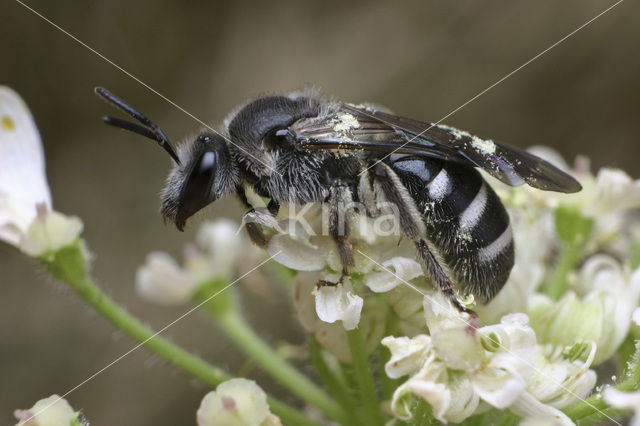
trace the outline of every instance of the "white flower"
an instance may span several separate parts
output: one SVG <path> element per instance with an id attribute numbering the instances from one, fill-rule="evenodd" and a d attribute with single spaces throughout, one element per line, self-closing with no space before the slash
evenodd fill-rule
<path id="1" fill-rule="evenodd" d="M 246 246 L 246 242 L 244 236 L 237 232 L 239 228 L 237 223 L 228 219 L 218 219 L 214 221 L 205 222 L 199 229 L 196 236 L 196 241 L 199 247 L 209 254 L 211 264 L 210 268 L 216 275 L 229 277 L 233 274 L 233 270 Z"/>
<path id="2" fill-rule="evenodd" d="M 77 420 L 78 415 L 64 398 L 54 394 L 47 398 L 42 399 L 36 402 L 31 408 L 24 410 L 19 409 L 14 411 L 14 415 L 19 422 L 15 426 L 67 426 L 71 425 L 73 420 Z"/>
<path id="3" fill-rule="evenodd" d="M 570 346 L 579 341 L 594 341 L 597 348 L 594 360 L 594 366 L 604 362 L 614 354 L 627 335 L 632 321 L 632 313 L 637 306 L 640 295 L 640 268 L 632 273 L 626 270 L 613 258 L 603 255 L 596 255 L 587 260 L 580 271 L 575 291 L 569 291 L 556 303 L 544 295 L 537 295 L 531 299 L 530 313 L 532 326 L 536 331 L 541 341 L 563 346 Z"/>
<path id="4" fill-rule="evenodd" d="M 182 269 L 172 257 L 166 253 L 162 252 L 152 252 L 147 257 L 146 263 L 137 269 L 136 276 L 136 289 L 142 298 L 148 301 L 161 305 L 172 305 L 185 303 L 190 300 L 197 285 L 197 281 L 194 276 L 187 271 Z"/>
<path id="5" fill-rule="evenodd" d="M 426 326 L 424 318 L 423 305 L 422 297 L 417 293 L 415 289 L 405 285 L 401 285 L 386 293 L 385 297 L 389 305 L 398 318 L 397 326 L 400 333 L 407 336 L 415 336 L 426 332 Z M 421 285 L 425 286 L 426 282 L 423 276 Z"/>
<path id="6" fill-rule="evenodd" d="M 585 361 L 569 361 L 563 358 L 545 358 L 533 331 L 528 325 L 528 317 L 521 313 L 504 316 L 500 324 L 478 328 L 472 318 L 453 309 L 441 293 L 425 297 L 424 310 L 430 334 L 413 337 L 386 337 L 381 343 L 390 349 L 392 355 L 385 367 L 386 374 L 393 378 L 409 375 L 409 379 L 394 392 L 391 407 L 397 417 L 407 420 L 411 418 L 412 394 L 430 403 L 435 418 L 441 421 L 460 422 L 480 410 L 482 401 L 498 409 L 508 409 L 524 418 L 535 415 L 558 424 L 573 424 L 558 408 L 574 402 L 573 394 L 580 398 L 585 397 L 595 384 L 595 374 L 588 369 L 593 357 L 593 349 Z"/>
<path id="7" fill-rule="evenodd" d="M 316 283 L 324 276 L 318 272 L 301 272 L 295 278 L 293 284 L 293 297 L 294 307 L 300 322 L 305 329 L 312 334 L 319 343 L 339 360 L 345 362 L 351 362 L 351 354 L 346 333 L 346 327 L 350 325 L 349 321 L 354 322 L 359 313 L 360 321 L 358 327 L 364 339 L 367 353 L 371 353 L 379 344 L 383 336 L 385 324 L 384 318 L 385 310 L 381 300 L 377 298 L 369 299 L 363 304 L 361 299 L 357 296 L 348 296 L 349 290 L 340 285 L 333 287 L 324 287 L 328 293 L 320 295 L 320 311 L 316 313 L 317 296 L 313 295 L 317 291 Z M 337 318 L 335 322 L 330 323 L 320 319 L 319 314 L 326 315 L 325 319 Z M 340 316 L 343 324 L 337 322 Z"/>
<path id="8" fill-rule="evenodd" d="M 392 378 L 399 378 L 405 375 L 411 374 L 420 369 L 424 365 L 432 345 L 430 336 L 424 335 L 420 335 L 410 338 L 405 336 L 399 337 L 387 336 L 380 342 L 385 346 L 387 346 L 392 355 L 385 366 L 385 370 L 388 376 Z"/>
<path id="9" fill-rule="evenodd" d="M 342 283 L 335 285 L 326 285 L 316 289 L 315 294 L 315 302 L 317 315 L 323 322 L 332 323 L 341 320 L 343 325 L 346 330 L 352 330 L 356 328 L 358 324 L 363 304 L 363 299 L 352 292 L 352 288 L 349 277 L 345 277 Z M 340 276 L 329 276 L 324 279 L 333 282 L 338 280 Z"/>
<path id="10" fill-rule="evenodd" d="M 36 205 L 42 203 L 50 210 L 52 205 L 50 192 L 46 178 L 45 169 L 44 154 L 40 137 L 32 116 L 27 106 L 17 93 L 5 86 L 0 86 L 0 239 L 17 246 L 36 216 Z"/>
<path id="11" fill-rule="evenodd" d="M 0 86 L 0 240 L 16 246 L 29 256 L 38 257 L 72 243 L 82 231 L 82 223 L 78 218 L 65 216 L 52 210 L 51 196 L 46 178 L 44 156 L 41 139 L 29 109 L 17 93 L 5 86 Z"/>
<path id="12" fill-rule="evenodd" d="M 411 258 L 416 253 L 411 243 L 399 244 L 399 236 L 381 236 L 375 233 L 376 227 L 367 216 L 354 215 L 350 220 L 352 232 L 349 241 L 352 246 L 353 264 L 349 269 L 350 276 L 364 276 L 364 280 L 358 279 L 358 285 L 352 285 L 349 276 L 343 278 L 343 284 L 322 286 L 313 292 L 316 297 L 314 305 L 319 318 L 331 324 L 341 319 L 343 327 L 350 331 L 358 326 L 364 302 L 361 281 L 374 292 L 389 292 L 405 281 L 423 276 L 421 265 Z M 277 220 L 265 218 L 262 213 L 254 213 L 251 220 L 261 224 L 270 234 L 267 250 L 276 261 L 292 269 L 303 272 L 314 271 L 323 271 L 314 282 L 306 284 L 315 286 L 320 279 L 336 283 L 340 281 L 340 275 L 335 273 L 343 268 L 335 241 L 322 230 L 322 220 L 328 214 L 318 206 L 307 205 L 299 208 L 308 214 L 303 217 L 291 207 L 282 208 Z M 379 271 L 375 273 L 370 273 L 375 267 Z M 384 270 L 394 272 L 399 278 Z M 303 274 L 302 277 L 309 277 L 313 275 Z M 383 267 L 376 267 L 377 262 Z"/>
<path id="13" fill-rule="evenodd" d="M 282 425 L 277 417 L 270 413 L 266 394 L 254 381 L 241 378 L 236 378 L 222 383 L 217 387 L 216 391 L 212 391 L 205 395 L 197 412 L 197 426 L 271 426 Z"/>
<path id="14" fill-rule="evenodd" d="M 595 185 L 594 192 L 589 203 L 585 205 L 584 210 L 587 215 L 593 217 L 606 216 L 619 211 L 640 207 L 640 180 L 633 181 L 628 174 L 621 170 L 610 168 L 603 168 L 599 170 L 595 180 Z"/>
<path id="15" fill-rule="evenodd" d="M 632 316 L 632 320 L 635 324 L 640 326 L 640 308 L 637 308 L 633 311 Z"/>
<path id="16" fill-rule="evenodd" d="M 634 415 L 629 422 L 629 426 L 640 426 L 640 392 L 623 392 L 609 386 L 604 389 L 602 396 L 607 403 L 614 407 L 622 409 L 629 409 L 634 411 Z"/>
<path id="17" fill-rule="evenodd" d="M 299 222 L 295 221 L 285 220 L 278 227 L 282 226 L 285 232 L 272 236 L 267 249 L 270 255 L 274 256 L 274 260 L 290 268 L 302 271 L 317 271 L 322 269 L 326 266 L 328 258 L 330 254 L 331 247 L 327 242 L 327 238 L 314 238 L 312 241 L 305 228 Z"/>
<path id="18" fill-rule="evenodd" d="M 168 254 L 163 252 L 152 252 L 147 257 L 146 263 L 138 268 L 136 275 L 136 288 L 141 297 L 151 302 L 162 305 L 175 305 L 188 302 L 193 296 L 199 286 L 213 279 L 230 279 L 241 258 L 247 242 L 242 235 L 236 235 L 237 225 L 233 222 L 225 219 L 221 219 L 216 221 L 204 223 L 198 231 L 197 238 L 198 246 L 190 245 L 185 246 L 184 253 L 184 264 L 183 268 Z"/>
<path id="19" fill-rule="evenodd" d="M 29 256 L 36 257 L 41 256 L 49 252 L 56 251 L 65 246 L 72 244 L 79 236 L 83 229 L 83 225 L 80 219 L 76 217 L 69 217 L 57 212 L 47 211 L 45 205 L 38 205 L 38 214 L 29 227 L 21 240 L 20 249 Z"/>
<path id="20" fill-rule="evenodd" d="M 559 347 L 547 346 L 547 355 L 540 351 L 535 361 L 533 373 L 527 377 L 527 389 L 538 401 L 556 408 L 563 408 L 582 400 L 588 395 L 595 386 L 597 377 L 594 371 L 589 369 L 593 362 L 596 352 L 596 345 L 592 342 L 583 342 L 561 351 Z M 577 351 L 577 356 L 573 355 L 573 351 Z"/>

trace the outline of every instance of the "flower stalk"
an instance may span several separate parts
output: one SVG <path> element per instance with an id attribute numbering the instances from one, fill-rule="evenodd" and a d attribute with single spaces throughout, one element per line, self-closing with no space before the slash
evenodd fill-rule
<path id="1" fill-rule="evenodd" d="M 384 425 L 384 420 L 380 407 L 376 390 L 375 383 L 365 346 L 363 337 L 359 329 L 357 328 L 346 332 L 349 346 L 351 352 L 354 368 L 359 390 L 365 418 L 368 425 Z"/>
<path id="2" fill-rule="evenodd" d="M 199 357 L 192 354 L 151 330 L 135 317 L 128 313 L 101 290 L 87 274 L 86 265 L 86 254 L 81 240 L 77 240 L 73 243 L 54 252 L 45 253 L 40 259 L 49 272 L 57 279 L 68 284 L 75 292 L 87 302 L 99 313 L 118 328 L 150 350 L 184 371 L 214 387 L 232 377 L 223 370 L 210 364 Z M 297 410 L 274 398 L 269 398 L 268 402 L 273 412 L 279 416 L 285 423 L 307 425 L 316 425 Z"/>
<path id="3" fill-rule="evenodd" d="M 565 292 L 567 288 L 569 273 L 574 270 L 580 259 L 583 254 L 583 250 L 593 225 L 593 220 L 585 217 L 576 208 L 570 207 L 559 207 L 555 213 L 556 228 L 559 236 L 563 243 L 563 247 L 555 269 L 547 284 L 546 291 L 549 296 L 554 300 L 558 300 Z"/>
<path id="4" fill-rule="evenodd" d="M 324 413 L 327 417 L 336 421 L 341 421 L 346 418 L 341 407 L 318 386 L 287 362 L 259 337 L 242 316 L 236 306 L 232 292 L 228 291 L 205 303 L 204 308 L 215 318 L 216 322 L 230 338 L 266 372 L 296 395 L 302 400 L 314 406 Z M 226 282 L 213 281 L 202 286 L 196 293 L 196 299 L 205 301 L 220 288 L 224 287 Z M 222 299 L 217 298 L 224 295 Z"/>
<path id="5" fill-rule="evenodd" d="M 347 419 L 347 424 L 354 425 L 361 423 L 355 414 L 355 410 L 358 405 L 353 397 L 352 392 L 346 384 L 343 377 L 339 376 L 341 372 L 334 372 L 329 366 L 324 357 L 322 347 L 315 338 L 311 338 L 309 344 L 309 353 L 311 361 L 317 374 L 328 391 L 343 408 Z"/>

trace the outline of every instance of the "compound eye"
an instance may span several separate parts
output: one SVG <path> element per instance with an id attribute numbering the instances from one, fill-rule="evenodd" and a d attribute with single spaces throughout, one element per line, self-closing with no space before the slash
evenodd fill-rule
<path id="1" fill-rule="evenodd" d="M 274 149 L 278 147 L 285 147 L 291 145 L 291 133 L 288 127 L 277 127 L 268 131 L 263 138 L 265 145 L 266 149 Z"/>
<path id="2" fill-rule="evenodd" d="M 214 151 L 205 151 L 202 155 L 193 169 L 181 193 L 179 211 L 176 217 L 176 223 L 180 229 L 189 217 L 213 201 L 216 197 L 211 194 L 212 190 L 213 181 L 215 174 L 217 159 L 217 153 Z"/>
<path id="3" fill-rule="evenodd" d="M 201 135 L 199 136 L 198 137 L 198 142 L 203 143 L 211 143 L 213 139 L 212 138 L 211 136 L 205 135 Z"/>

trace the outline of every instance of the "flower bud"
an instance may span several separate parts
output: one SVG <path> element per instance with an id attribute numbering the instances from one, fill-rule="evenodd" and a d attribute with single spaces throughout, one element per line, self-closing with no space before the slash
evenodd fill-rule
<path id="1" fill-rule="evenodd" d="M 42 399 L 37 402 L 30 409 L 19 409 L 14 411 L 14 415 L 19 422 L 15 426 L 79 426 L 82 424 L 79 419 L 79 412 L 75 412 L 66 400 L 55 394 L 47 398 Z"/>
<path id="2" fill-rule="evenodd" d="M 229 426 L 275 426 L 281 424 L 278 418 L 270 413 L 266 394 L 254 381 L 241 378 L 237 378 L 221 383 L 216 390 L 205 395 L 197 412 L 197 426 L 218 426 L 222 425 Z"/>

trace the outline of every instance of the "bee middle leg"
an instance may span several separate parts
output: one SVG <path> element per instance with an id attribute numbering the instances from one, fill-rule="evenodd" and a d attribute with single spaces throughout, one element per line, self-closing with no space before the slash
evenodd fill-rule
<path id="1" fill-rule="evenodd" d="M 329 234 L 336 244 L 342 267 L 340 278 L 337 283 L 324 280 L 318 281 L 318 286 L 334 286 L 342 283 L 344 279 L 349 273 L 349 268 L 353 266 L 354 262 L 351 244 L 349 241 L 350 227 L 349 219 L 352 213 L 350 210 L 353 199 L 351 189 L 340 180 L 336 180 L 332 185 L 330 189 L 330 194 L 327 201 L 328 206 Z"/>

